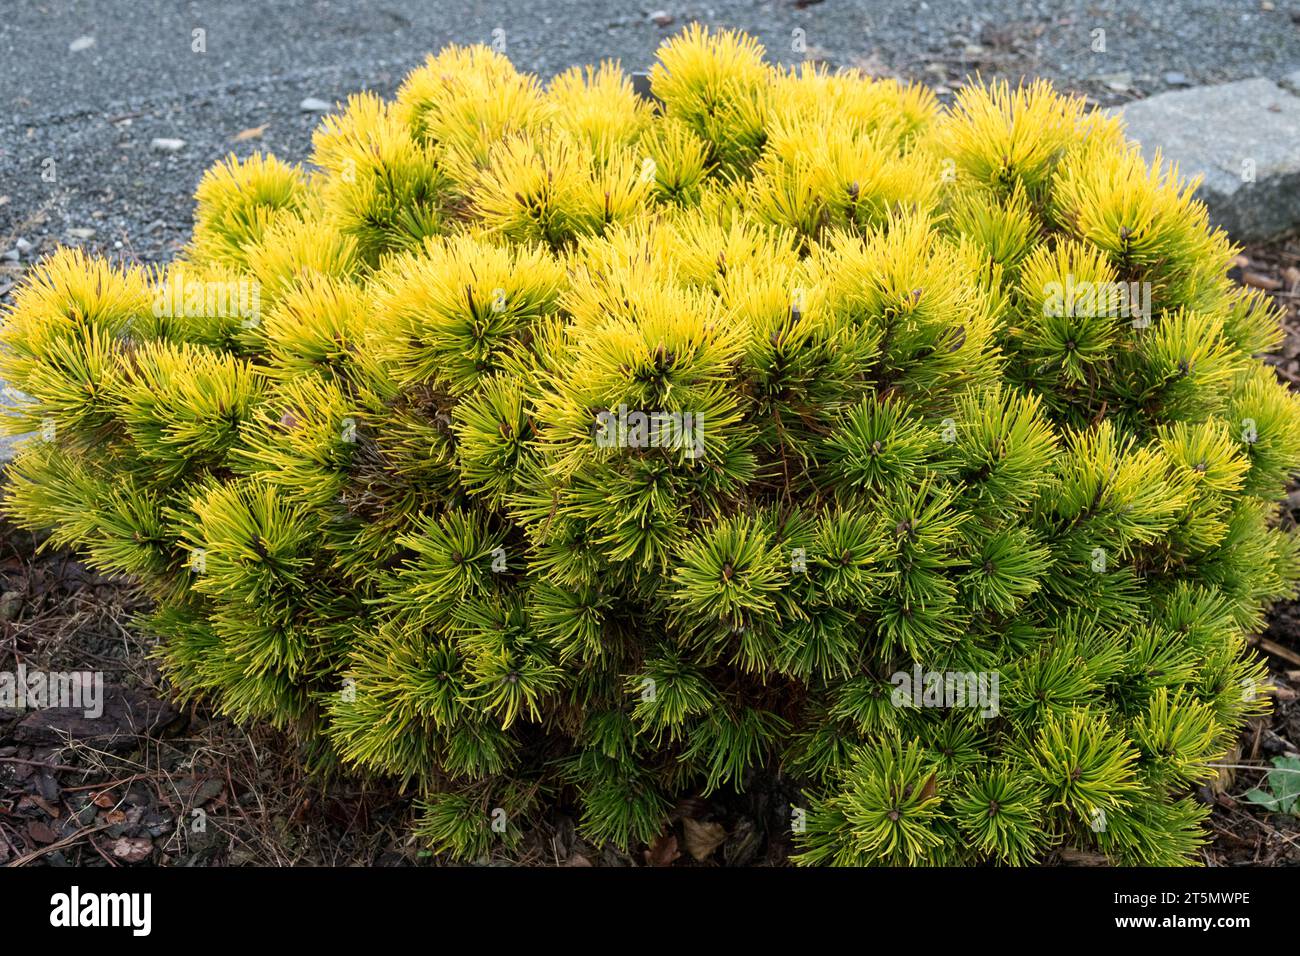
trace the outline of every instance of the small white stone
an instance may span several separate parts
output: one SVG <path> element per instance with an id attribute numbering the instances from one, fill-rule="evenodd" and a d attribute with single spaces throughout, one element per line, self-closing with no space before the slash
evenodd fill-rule
<path id="1" fill-rule="evenodd" d="M 183 139 L 175 138 L 154 138 L 151 143 L 151 147 L 156 150 L 164 152 L 176 152 L 182 149 L 187 144 Z"/>
<path id="2" fill-rule="evenodd" d="M 1127 92 L 1131 90 L 1132 78 L 1131 72 L 1127 71 L 1122 71 L 1115 73 L 1102 75 L 1097 78 L 1109 89 L 1116 92 Z"/>
<path id="3" fill-rule="evenodd" d="M 81 52 L 94 46 L 97 40 L 92 36 L 83 36 L 76 39 L 69 44 L 69 52 Z"/>
<path id="4" fill-rule="evenodd" d="M 331 103 L 315 97 L 307 97 L 300 102 L 300 109 L 305 112 L 327 112 L 332 111 L 333 107 Z"/>
<path id="5" fill-rule="evenodd" d="M 89 228 L 77 227 L 67 229 L 68 234 L 74 238 L 85 239 L 93 238 L 96 234 L 96 230 Z"/>

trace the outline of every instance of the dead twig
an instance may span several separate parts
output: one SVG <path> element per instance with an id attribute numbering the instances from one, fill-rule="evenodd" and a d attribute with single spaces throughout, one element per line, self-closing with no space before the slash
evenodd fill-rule
<path id="1" fill-rule="evenodd" d="M 1257 636 L 1247 642 L 1257 648 L 1296 665 L 1300 665 L 1300 655 L 1286 647 L 1262 636 Z"/>
<path id="2" fill-rule="evenodd" d="M 13 868 L 21 867 L 40 858 L 49 853 L 73 844 L 90 835 L 106 829 L 113 825 L 105 823 L 94 827 L 85 828 L 71 835 L 25 855 L 10 862 L 7 866 Z"/>

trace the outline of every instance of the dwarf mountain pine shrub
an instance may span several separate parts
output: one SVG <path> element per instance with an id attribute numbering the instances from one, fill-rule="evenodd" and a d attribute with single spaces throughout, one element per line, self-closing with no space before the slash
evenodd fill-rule
<path id="1" fill-rule="evenodd" d="M 308 169 L 265 156 L 219 163 L 199 184 L 194 238 L 178 261 L 157 274 L 60 251 L 41 265 L 4 318 L 0 371 L 22 395 L 9 430 L 40 432 L 13 465 L 3 507 L 20 522 L 149 590 L 161 660 L 180 695 L 205 697 L 230 716 L 298 727 L 320 765 L 393 776 L 419 790 L 423 838 L 467 858 L 516 840 L 528 818 L 558 803 L 577 807 L 586 837 L 626 845 L 655 838 L 681 794 L 747 786 L 759 769 L 779 767 L 807 793 L 791 820 L 802 863 L 1032 863 L 1060 845 L 1095 846 L 1117 862 L 1168 864 L 1191 859 L 1207 810 L 1189 795 L 1265 697 L 1265 672 L 1244 641 L 1300 576 L 1295 540 L 1276 526 L 1283 483 L 1300 467 L 1300 410 L 1255 356 L 1278 343 L 1277 317 L 1263 299 L 1224 278 L 1232 250 L 1172 168 L 1146 164 L 1116 123 L 1042 86 L 965 88 L 946 110 L 923 88 L 810 68 L 772 69 L 752 38 L 691 28 L 662 46 L 645 102 L 615 65 L 571 70 L 544 86 L 489 49 L 449 47 L 408 77 L 392 103 L 363 93 L 319 127 Z"/>

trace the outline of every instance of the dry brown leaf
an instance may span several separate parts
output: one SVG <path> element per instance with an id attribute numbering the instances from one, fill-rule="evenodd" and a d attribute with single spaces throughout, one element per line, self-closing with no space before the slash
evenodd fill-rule
<path id="1" fill-rule="evenodd" d="M 233 141 L 238 142 L 261 138 L 264 131 L 268 128 L 269 124 L 262 124 L 262 125 L 242 130 L 233 137 Z"/>
<path id="2" fill-rule="evenodd" d="M 932 773 L 923 786 L 918 799 L 923 802 L 935 796 L 937 789 L 937 778 L 936 774 Z"/>
<path id="3" fill-rule="evenodd" d="M 1212 795 L 1218 795 L 1224 793 L 1232 787 L 1235 777 L 1235 770 L 1233 765 L 1241 761 L 1242 751 L 1239 741 L 1227 755 L 1223 763 L 1219 766 L 1215 777 L 1207 782 L 1207 788 Z"/>
<path id="4" fill-rule="evenodd" d="M 726 839 L 727 831 L 721 824 L 713 822 L 703 822 L 687 818 L 683 820 L 686 848 L 693 858 L 700 862 L 707 860 Z"/>
<path id="5" fill-rule="evenodd" d="M 1108 858 L 1102 854 L 1073 847 L 1066 847 L 1061 850 L 1059 854 L 1061 861 L 1071 865 L 1090 866 L 1107 866 L 1110 862 Z"/>
<path id="6" fill-rule="evenodd" d="M 20 812 L 35 806 L 52 818 L 57 819 L 62 816 L 62 810 L 58 807 L 54 806 L 38 794 L 24 794 L 19 800 L 16 810 Z"/>
<path id="7" fill-rule="evenodd" d="M 136 838 L 122 837 L 114 842 L 111 852 L 113 856 L 128 863 L 136 863 L 142 861 L 151 854 L 153 847 L 152 842 L 149 838 L 141 837 Z"/>
<path id="8" fill-rule="evenodd" d="M 116 800 L 109 791 L 101 791 L 93 797 L 92 802 L 95 806 L 105 809 L 111 808 L 116 804 Z"/>
<path id="9" fill-rule="evenodd" d="M 647 866 L 656 867 L 664 867 L 669 866 L 681 856 L 676 835 L 670 830 L 659 836 L 651 846 L 644 851 L 644 857 Z"/>
<path id="10" fill-rule="evenodd" d="M 125 822 L 127 818 L 126 813 L 120 810 L 115 810 L 100 815 L 102 822 L 109 825 L 116 825 Z"/>
<path id="11" fill-rule="evenodd" d="M 30 821 L 25 828 L 28 839 L 36 843 L 48 845 L 56 842 L 59 838 L 57 832 L 48 825 L 40 821 Z"/>

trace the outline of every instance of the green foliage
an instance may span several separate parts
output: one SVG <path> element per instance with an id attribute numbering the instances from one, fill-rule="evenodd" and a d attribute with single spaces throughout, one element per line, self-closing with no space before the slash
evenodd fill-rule
<path id="1" fill-rule="evenodd" d="M 1273 757 L 1273 769 L 1268 772 L 1261 787 L 1254 788 L 1246 794 L 1247 799 L 1270 811 L 1300 815 L 1300 759 L 1293 757 Z"/>
<path id="2" fill-rule="evenodd" d="M 316 132 L 311 174 L 267 156 L 219 163 L 198 186 L 195 236 L 179 261 L 155 275 L 59 251 L 35 270 L 3 317 L 0 372 L 20 393 L 6 428 L 39 432 L 12 466 L 2 506 L 14 519 L 146 588 L 158 606 L 145 622 L 178 695 L 204 698 L 229 715 L 292 726 L 335 766 L 399 778 L 420 795 L 420 838 L 468 859 L 516 845 L 529 820 L 559 803 L 575 807 L 586 837 L 625 845 L 655 840 L 682 795 L 748 787 L 758 772 L 780 768 L 806 792 L 791 811 L 800 862 L 855 864 L 1033 864 L 1064 845 L 1096 847 L 1118 863 L 1183 863 L 1200 843 L 1205 809 L 1188 796 L 1263 702 L 1266 674 L 1244 640 L 1300 577 L 1300 547 L 1277 523 L 1277 498 L 1300 466 L 1300 404 L 1254 356 L 1279 342 L 1275 311 L 1224 277 L 1233 249 L 1170 169 L 1145 165 L 1116 122 L 1039 86 L 967 87 L 947 111 L 924 89 L 812 68 L 772 69 L 752 38 L 691 28 L 665 43 L 650 80 L 658 105 L 640 100 L 616 64 L 569 71 L 546 86 L 486 48 L 448 48 L 408 77 L 393 103 L 359 95 Z M 1277 769 L 1268 801 L 1294 796 Z"/>

